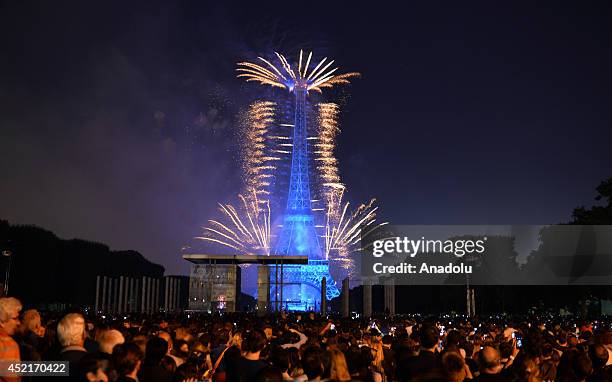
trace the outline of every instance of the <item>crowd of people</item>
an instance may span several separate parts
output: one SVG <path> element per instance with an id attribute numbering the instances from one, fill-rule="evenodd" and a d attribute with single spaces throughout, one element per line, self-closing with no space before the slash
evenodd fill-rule
<path id="1" fill-rule="evenodd" d="M 69 363 L 69 379 L 75 381 L 165 382 L 202 381 L 225 382 L 255 382 L 358 381 L 366 382 L 451 381 L 586 381 L 591 382 L 612 381 L 612 334 L 609 321 L 581 321 L 558 317 L 472 317 L 443 315 L 434 317 L 408 316 L 386 316 L 364 319 L 342 318 L 312 313 L 288 313 L 268 314 L 262 317 L 247 313 L 201 315 L 195 314 L 140 316 L 86 316 L 76 311 L 64 315 L 42 314 L 35 310 L 24 310 L 20 301 L 11 297 L 0 298 L 0 361 L 64 361 Z M 39 378 L 7 374 L 0 369 L 0 380 L 13 381 Z"/>

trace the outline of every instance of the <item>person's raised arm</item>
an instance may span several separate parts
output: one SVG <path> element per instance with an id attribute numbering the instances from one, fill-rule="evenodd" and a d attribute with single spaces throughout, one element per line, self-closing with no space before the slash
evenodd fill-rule
<path id="1" fill-rule="evenodd" d="M 323 328 L 319 333 L 319 336 L 324 336 L 328 330 L 329 331 L 331 328 L 332 323 L 330 320 Z"/>
<path id="2" fill-rule="evenodd" d="M 299 341 L 295 343 L 284 344 L 280 346 L 283 348 L 289 348 L 294 347 L 298 349 L 306 343 L 308 339 L 308 337 L 302 333 L 295 329 L 289 329 L 289 331 L 298 335 L 299 337 Z"/>

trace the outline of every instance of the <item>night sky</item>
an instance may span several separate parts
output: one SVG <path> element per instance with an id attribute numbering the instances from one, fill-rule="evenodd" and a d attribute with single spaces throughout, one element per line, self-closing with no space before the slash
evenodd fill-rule
<path id="1" fill-rule="evenodd" d="M 261 87 L 235 79 L 235 62 L 278 51 L 295 58 L 300 48 L 313 49 L 317 58 L 332 56 L 344 71 L 360 71 L 363 77 L 343 90 L 328 92 L 329 98 L 343 104 L 338 154 L 342 179 L 355 203 L 378 197 L 382 219 L 395 224 L 543 224 L 569 221 L 573 207 L 594 204 L 595 187 L 612 173 L 612 95 L 611 10 L 604 4 L 576 2 L 572 5 L 486 2 L 422 2 L 402 7 L 377 1 L 348 6 L 354 2 L 273 2 L 234 3 L 197 1 L 129 3 L 125 2 L 1 1 L 0 12 L 0 218 L 14 223 L 39 225 L 65 238 L 76 237 L 106 243 L 113 249 L 134 249 L 166 267 L 167 274 L 186 273 L 189 265 L 178 256 L 181 247 L 190 243 L 207 219 L 216 216 L 216 202 L 230 200 L 240 188 L 236 127 L 238 113 L 261 92 Z"/>

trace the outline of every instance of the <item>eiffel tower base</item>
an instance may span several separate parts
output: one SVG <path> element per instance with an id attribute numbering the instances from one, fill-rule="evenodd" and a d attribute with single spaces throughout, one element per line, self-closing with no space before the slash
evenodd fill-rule
<path id="1" fill-rule="evenodd" d="M 326 277 L 326 287 L 325 296 L 328 301 L 340 295 L 339 291 L 329 272 L 329 264 L 327 260 L 310 260 L 307 265 L 283 265 L 282 271 L 280 266 L 270 265 L 270 298 L 269 303 L 272 310 L 299 311 L 321 311 L 322 303 L 321 299 L 323 294 L 321 288 L 322 279 Z"/>

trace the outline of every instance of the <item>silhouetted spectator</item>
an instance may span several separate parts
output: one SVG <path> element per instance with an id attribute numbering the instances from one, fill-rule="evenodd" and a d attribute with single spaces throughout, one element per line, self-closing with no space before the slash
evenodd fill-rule
<path id="1" fill-rule="evenodd" d="M 79 381 L 96 382 L 108 382 L 109 378 L 106 372 L 106 369 L 108 365 L 108 360 L 100 357 L 100 352 L 95 354 L 87 354 L 79 361 L 78 368 L 78 373 L 77 378 Z"/>
<path id="2" fill-rule="evenodd" d="M 268 360 L 269 360 L 272 366 L 281 371 L 283 381 L 288 382 L 294 379 L 289 375 L 289 355 L 287 350 L 278 346 L 271 350 L 270 356 Z"/>
<path id="3" fill-rule="evenodd" d="M 270 366 L 266 366 L 259 371 L 256 376 L 254 382 L 283 382 L 282 372 L 278 369 L 274 367 Z"/>
<path id="4" fill-rule="evenodd" d="M 172 376 L 161 364 L 162 360 L 167 353 L 168 349 L 168 343 L 163 338 L 157 337 L 153 337 L 147 342 L 146 346 L 145 357 L 138 373 L 138 378 L 139 382 L 168 382 L 172 381 Z"/>
<path id="5" fill-rule="evenodd" d="M 143 360 L 143 353 L 137 345 L 133 343 L 124 343 L 115 346 L 113 349 L 112 359 L 114 367 L 119 377 L 116 382 L 133 382 L 138 381 L 137 376 Z M 145 382 L 145 379 L 140 379 L 139 382 Z"/>
<path id="6" fill-rule="evenodd" d="M 171 336 L 168 332 L 162 331 L 158 333 L 158 337 L 159 337 L 163 339 L 167 342 L 168 346 L 166 354 L 172 358 L 173 358 L 175 362 L 177 367 L 181 365 L 186 361 L 182 358 L 174 354 L 173 353 L 174 348 L 174 344 L 173 340 Z"/>
<path id="7" fill-rule="evenodd" d="M 505 381 L 503 382 L 510 380 L 504 375 L 500 374 L 502 370 L 501 357 L 498 350 L 490 346 L 486 346 L 478 353 L 479 376 L 475 378 L 475 382 L 493 381 L 491 382 Z"/>
<path id="8" fill-rule="evenodd" d="M 443 370 L 446 376 L 450 382 L 461 382 L 467 379 L 471 379 L 472 377 L 471 373 L 462 356 L 458 352 L 452 351 L 447 351 L 443 355 L 441 361 Z"/>
<path id="9" fill-rule="evenodd" d="M 212 347 L 210 355 L 212 364 L 215 365 L 217 361 L 221 355 L 227 348 L 230 338 L 230 334 L 228 330 L 224 328 L 220 328 L 213 334 L 212 343 Z M 218 372 L 222 372 L 226 370 L 224 356 L 220 361 L 218 366 L 216 370 Z"/>
<path id="10" fill-rule="evenodd" d="M 267 344 L 266 334 L 260 330 L 253 330 L 248 333 L 243 343 L 243 349 L 245 352 L 240 361 L 239 368 L 240 377 L 241 381 L 250 381 L 254 380 L 258 372 L 267 365 L 266 361 L 260 360 L 260 354 Z"/>
<path id="11" fill-rule="evenodd" d="M 320 381 L 321 377 L 323 373 L 323 364 L 321 350 L 316 347 L 310 347 L 305 349 L 304 353 L 302 357 L 302 367 L 306 376 L 307 376 L 307 381 Z"/>
<path id="12" fill-rule="evenodd" d="M 419 330 L 420 350 L 417 356 L 410 357 L 403 362 L 398 364 L 397 367 L 398 379 L 401 381 L 408 381 L 412 378 L 422 373 L 439 368 L 439 358 L 436 349 L 438 345 L 439 333 L 438 329 L 432 325 L 425 325 Z"/>
<path id="13" fill-rule="evenodd" d="M 21 359 L 27 361 L 38 361 L 42 360 L 42 354 L 46 349 L 44 338 L 45 332 L 45 328 L 42 326 L 40 314 L 35 309 L 31 309 L 24 312 L 22 316 L 21 323 L 16 334 L 16 339 L 19 344 Z"/>

